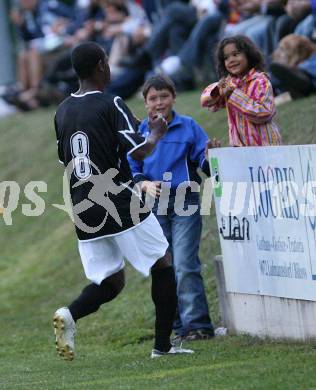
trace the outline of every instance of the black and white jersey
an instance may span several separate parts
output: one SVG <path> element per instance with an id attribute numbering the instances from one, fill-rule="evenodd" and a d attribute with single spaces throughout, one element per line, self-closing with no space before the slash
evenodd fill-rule
<path id="1" fill-rule="evenodd" d="M 138 195 L 133 189 L 134 185 L 126 155 L 144 143 L 145 139 L 138 134 L 136 120 L 121 98 L 97 91 L 93 91 L 80 95 L 72 95 L 63 101 L 58 108 L 55 117 L 55 127 L 57 139 L 59 160 L 65 165 L 69 178 L 74 220 L 79 240 L 90 240 L 119 233 L 132 227 L 146 218 L 149 214 L 148 210 L 144 208 L 140 214 L 138 209 L 142 207 Z"/>

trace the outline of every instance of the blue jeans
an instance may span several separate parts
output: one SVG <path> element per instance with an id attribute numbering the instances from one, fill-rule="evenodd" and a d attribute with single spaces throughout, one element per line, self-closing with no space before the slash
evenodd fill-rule
<path id="1" fill-rule="evenodd" d="M 195 8 L 186 4 L 176 1 L 178 2 L 173 2 L 167 6 L 165 10 L 160 22 L 155 25 L 150 38 L 145 46 L 146 50 L 151 56 L 154 62 L 160 62 L 162 57 L 168 49 L 168 55 L 176 55 L 181 48 L 188 37 L 197 20 L 197 16 Z"/>
<path id="2" fill-rule="evenodd" d="M 305 36 L 309 38 L 312 38 L 313 32 L 315 30 L 316 22 L 315 15 L 310 14 L 299 23 L 296 28 L 294 32 L 296 34 Z"/>
<path id="3" fill-rule="evenodd" d="M 181 216 L 177 215 L 174 209 L 174 204 L 175 198 L 171 196 L 168 204 L 167 215 L 157 215 L 157 205 L 152 209 L 155 214 L 169 243 L 169 248 L 173 257 L 173 263 L 176 277 L 178 306 L 178 316 L 174 323 L 174 329 L 176 333 L 182 336 L 195 329 L 213 329 L 211 321 L 202 278 L 201 273 L 201 264 L 198 255 L 202 226 L 202 221 L 200 213 L 199 195 L 195 193 L 186 195 L 185 208 L 189 205 L 198 205 L 197 211 L 192 216 Z"/>
<path id="4" fill-rule="evenodd" d="M 209 52 L 205 50 L 207 45 L 209 41 L 212 41 L 213 47 L 215 46 L 218 40 L 218 36 L 224 17 L 221 13 L 217 11 L 213 14 L 206 16 L 197 22 L 192 31 L 188 39 L 182 47 L 178 54 L 182 62 L 186 67 L 191 68 L 202 63 L 205 56 L 205 52 L 207 53 L 208 57 L 212 57 Z"/>

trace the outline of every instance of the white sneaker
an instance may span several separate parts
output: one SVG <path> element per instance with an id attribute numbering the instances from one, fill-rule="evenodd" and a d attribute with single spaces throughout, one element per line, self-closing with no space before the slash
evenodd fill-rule
<path id="1" fill-rule="evenodd" d="M 67 360 L 74 360 L 74 336 L 76 332 L 76 328 L 75 323 L 69 310 L 66 306 L 57 310 L 54 315 L 53 320 L 54 331 L 56 340 L 55 342 L 56 346 L 56 349 L 60 356 Z"/>
<path id="2" fill-rule="evenodd" d="M 193 354 L 194 352 L 193 350 L 189 349 L 185 349 L 180 346 L 181 347 L 178 347 L 172 346 L 169 351 L 165 352 L 157 350 L 158 349 L 153 349 L 151 353 L 151 358 L 157 358 L 162 356 L 178 354 Z"/>

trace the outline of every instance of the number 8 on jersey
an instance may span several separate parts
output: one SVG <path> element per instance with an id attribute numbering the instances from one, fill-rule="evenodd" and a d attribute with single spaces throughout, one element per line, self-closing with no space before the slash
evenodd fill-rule
<path id="1" fill-rule="evenodd" d="M 73 158 L 73 167 L 75 176 L 80 180 L 84 180 L 90 177 L 92 171 L 90 162 L 89 153 L 89 140 L 87 135 L 83 132 L 79 131 L 72 135 L 70 141 L 71 147 L 71 151 Z"/>

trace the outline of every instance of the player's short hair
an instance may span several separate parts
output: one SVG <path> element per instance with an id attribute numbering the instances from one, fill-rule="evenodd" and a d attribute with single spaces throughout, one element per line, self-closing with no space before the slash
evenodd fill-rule
<path id="1" fill-rule="evenodd" d="M 142 93 L 145 100 L 146 98 L 148 93 L 150 89 L 151 88 L 155 88 L 153 89 L 160 90 L 167 89 L 173 96 L 174 98 L 176 95 L 176 91 L 174 82 L 168 77 L 164 75 L 157 75 L 151 77 L 147 80 L 143 86 L 142 91 Z"/>
<path id="2" fill-rule="evenodd" d="M 72 65 L 76 73 L 80 79 L 85 79 L 91 76 L 97 64 L 101 61 L 107 61 L 107 57 L 102 47 L 98 44 L 94 42 L 86 42 L 76 46 L 73 50 L 71 56 Z"/>

